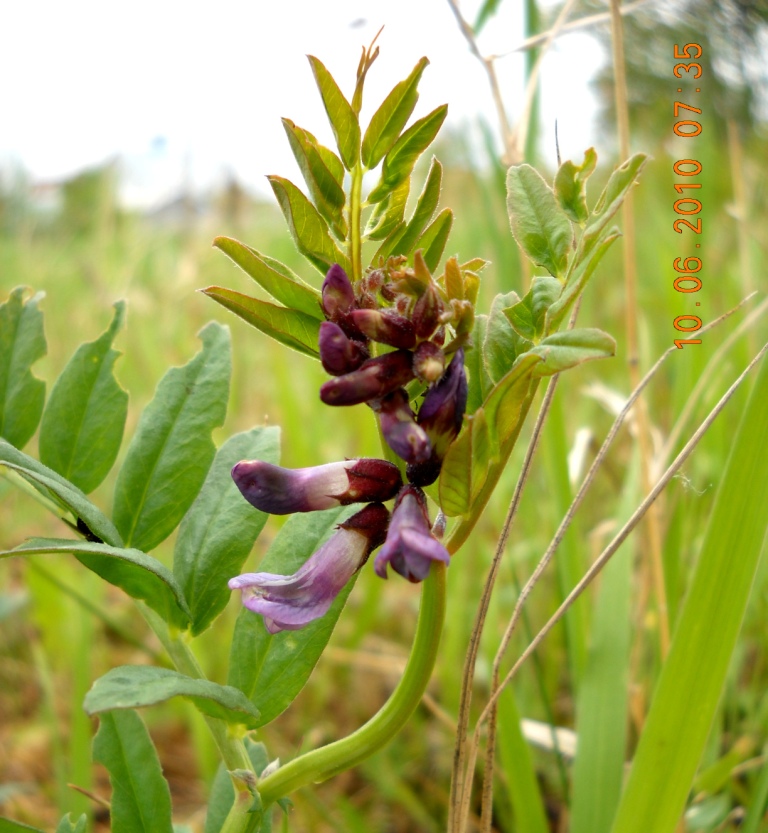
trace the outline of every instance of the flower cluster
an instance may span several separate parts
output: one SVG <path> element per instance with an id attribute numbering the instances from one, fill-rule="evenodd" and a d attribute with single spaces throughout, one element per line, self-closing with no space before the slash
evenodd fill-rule
<path id="1" fill-rule="evenodd" d="M 436 480 L 448 447 L 460 430 L 467 399 L 467 385 L 460 339 L 445 347 L 445 326 L 455 315 L 417 253 L 416 269 L 401 269 L 401 259 L 391 259 L 386 268 L 370 271 L 355 287 L 339 265 L 330 267 L 322 288 L 322 307 L 327 320 L 320 326 L 319 351 L 324 369 L 333 377 L 319 391 L 323 403 L 339 406 L 367 403 L 377 415 L 386 444 L 406 463 L 407 485 L 397 465 L 380 459 L 353 459 L 311 468 L 290 470 L 260 461 L 242 461 L 233 468 L 232 477 L 245 498 L 259 510 L 274 514 L 314 511 L 365 501 L 368 505 L 338 526 L 333 535 L 292 576 L 252 572 L 231 579 L 228 586 L 242 591 L 243 605 L 263 616 L 268 631 L 295 630 L 324 615 L 340 591 L 376 548 L 382 546 L 373 563 L 376 573 L 385 579 L 389 567 L 413 583 L 427 577 L 433 561 L 449 564 L 449 553 L 432 532 L 423 488 Z M 425 390 L 418 412 L 412 411 L 407 384 Z M 382 503 L 394 498 L 392 517 Z M 377 354 L 372 343 L 383 345 L 389 351 Z"/>

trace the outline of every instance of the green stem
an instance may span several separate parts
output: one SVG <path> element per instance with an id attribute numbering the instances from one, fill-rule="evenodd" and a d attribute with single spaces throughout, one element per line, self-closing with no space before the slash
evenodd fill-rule
<path id="1" fill-rule="evenodd" d="M 402 678 L 388 701 L 366 724 L 349 736 L 301 756 L 282 767 L 259 783 L 259 791 L 265 807 L 306 784 L 325 780 L 360 763 L 388 743 L 407 721 L 420 702 L 431 676 L 437 654 L 444 619 L 446 586 L 445 565 L 436 562 L 423 586 L 422 599 L 413 646 Z"/>
<path id="2" fill-rule="evenodd" d="M 362 192 L 363 170 L 359 163 L 351 170 L 351 187 L 349 209 L 349 255 L 353 273 L 352 278 L 353 284 L 362 278 L 362 230 L 361 226 L 362 216 Z"/>
<path id="3" fill-rule="evenodd" d="M 191 677 L 199 679 L 207 679 L 199 665 L 196 658 L 181 636 L 172 635 L 163 619 L 145 605 L 141 604 L 139 606 L 144 617 L 163 645 L 178 671 Z M 242 740 L 232 735 L 225 721 L 203 714 L 226 767 L 229 771 L 242 770 L 253 773 L 253 768 Z M 232 778 L 237 791 L 247 791 L 247 786 L 239 779 Z"/>

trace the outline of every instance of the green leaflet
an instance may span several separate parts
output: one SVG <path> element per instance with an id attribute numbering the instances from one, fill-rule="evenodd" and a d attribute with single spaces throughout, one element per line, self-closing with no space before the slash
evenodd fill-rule
<path id="1" fill-rule="evenodd" d="M 126 304 L 122 301 L 115 304 L 115 314 L 109 329 L 99 339 L 79 346 L 53 387 L 43 417 L 40 431 L 39 448 L 41 462 L 53 469 L 87 493 L 93 491 L 105 478 L 115 461 L 120 447 L 127 413 L 128 394 L 117 382 L 113 373 L 113 366 L 120 353 L 112 348 L 112 343 L 123 322 Z"/>
<path id="2" fill-rule="evenodd" d="M 192 613 L 192 634 L 197 635 L 205 630 L 226 606 L 231 596 L 226 580 L 240 573 L 245 560 L 268 517 L 250 505 L 242 496 L 230 474 L 233 465 L 243 459 L 259 459 L 276 465 L 279 461 L 280 428 L 264 427 L 234 435 L 218 450 L 202 488 L 181 523 L 174 551 L 173 570 Z"/>
<path id="3" fill-rule="evenodd" d="M 113 524 L 95 505 L 91 503 L 83 492 L 60 475 L 3 440 L 0 440 L 0 465 L 5 465 L 17 472 L 43 494 L 51 499 L 65 510 L 69 511 L 87 527 L 83 532 L 89 532 L 111 545 L 119 547 L 123 544 L 122 538 Z"/>
<path id="4" fill-rule="evenodd" d="M 62 818 L 57 827 L 56 833 L 85 833 L 87 829 L 87 818 L 85 814 L 81 814 L 75 823 L 71 819 L 71 814 L 67 814 Z"/>
<path id="5" fill-rule="evenodd" d="M 320 213 L 329 224 L 338 238 L 344 241 L 347 231 L 346 222 L 343 215 L 345 195 L 342 185 L 342 181 L 338 180 L 326 163 L 327 157 L 321 156 L 316 139 L 307 131 L 300 128 L 289 119 L 283 117 L 282 121 L 293 152 L 314 204 Z"/>
<path id="6" fill-rule="evenodd" d="M 368 169 L 374 169 L 384 155 L 389 152 L 405 126 L 418 100 L 417 87 L 424 70 L 429 63 L 427 57 L 422 57 L 407 78 L 396 85 L 373 115 L 362 142 L 362 163 Z"/>
<path id="7" fill-rule="evenodd" d="M 342 160 L 346 168 L 351 171 L 359 161 L 361 135 L 358 121 L 354 111 L 340 90 L 334 79 L 319 59 L 310 55 L 308 57 L 329 121 L 331 125 Z"/>
<path id="8" fill-rule="evenodd" d="M 766 506 L 768 502 L 768 444 L 764 441 L 768 387 L 768 364 L 764 356 L 751 394 L 733 441 L 732 450 L 721 478 L 695 569 L 676 623 L 670 650 L 661 671 L 612 828 L 613 833 L 672 833 L 678 825 L 715 716 L 766 539 Z"/>
<path id="9" fill-rule="evenodd" d="M 213 286 L 200 290 L 205 294 L 250 324 L 281 343 L 313 358 L 319 358 L 318 343 L 320 321 L 316 318 L 294 309 L 282 307 L 218 286 Z"/>
<path id="10" fill-rule="evenodd" d="M 294 309 L 319 320 L 325 320 L 320 305 L 321 296 L 319 291 L 305 283 L 287 267 L 277 261 L 262 254 L 248 246 L 234 239 L 220 236 L 214 239 L 213 244 L 228 256 L 278 302 L 289 308 Z"/>
<path id="11" fill-rule="evenodd" d="M 182 629 L 189 625 L 190 613 L 181 589 L 170 570 L 154 558 L 138 550 L 113 547 L 103 543 L 62 539 L 31 538 L 13 550 L 0 552 L 0 558 L 28 555 L 51 554 L 73 554 L 85 566 L 110 583 L 120 588 L 132 597 L 144 601 L 166 621 Z"/>
<path id="12" fill-rule="evenodd" d="M 414 123 L 402 134 L 385 157 L 379 182 L 367 197 L 370 203 L 378 202 L 412 173 L 417 159 L 432 142 L 437 134 L 447 114 L 447 105 L 442 105 Z"/>
<path id="13" fill-rule="evenodd" d="M 410 191 L 410 179 L 407 178 L 381 201 L 376 204 L 366 225 L 366 230 L 364 236 L 372 240 L 385 240 L 372 260 L 372 263 L 377 263 L 380 256 L 386 257 L 389 252 L 387 248 L 388 243 L 397 239 L 405 228 L 403 219 L 407 201 Z"/>
<path id="14" fill-rule="evenodd" d="M 104 712 L 100 717 L 100 726 L 93 743 L 93 756 L 96 761 L 103 764 L 109 772 L 112 789 L 110 820 L 112 833 L 173 833 L 170 794 L 155 748 L 143 722 L 135 711 Z"/>
<path id="15" fill-rule="evenodd" d="M 0 817 L 0 833 L 46 833 L 38 828 L 29 826 L 25 824 L 2 817 Z"/>
<path id="16" fill-rule="evenodd" d="M 329 639 L 349 593 L 355 582 L 354 577 L 334 602 L 326 615 L 297 631 L 284 631 L 272 636 L 267 632 L 261 617 L 243 608 L 238 618 L 232 643 L 228 683 L 244 692 L 261 712 L 259 726 L 269 723 L 287 708 L 304 686 Z M 258 564 L 258 571 L 289 575 L 296 571 L 307 559 L 332 533 L 337 524 L 354 513 L 353 506 L 291 516 L 281 529 L 263 560 Z"/>
<path id="17" fill-rule="evenodd" d="M 504 309 L 504 313 L 515 330 L 522 338 L 531 341 L 536 341 L 547 332 L 546 325 L 546 318 L 549 309 L 565 290 L 557 279 L 546 276 L 537 276 L 533 278 L 531 288 L 524 298 L 509 308 Z"/>
<path id="18" fill-rule="evenodd" d="M 518 358 L 511 370 L 495 385 L 481 407 L 472 416 L 467 418 L 458 437 L 449 448 L 442 466 L 439 482 L 440 506 L 448 516 L 467 515 L 486 484 L 495 482 L 498 477 L 498 466 L 503 465 L 512 449 L 511 443 L 515 438 L 520 425 L 522 407 L 528 395 L 535 368 L 542 358 L 532 353 L 528 353 Z"/>
<path id="19" fill-rule="evenodd" d="M 584 224 L 588 218 L 589 214 L 586 201 L 586 181 L 595 169 L 597 161 L 597 155 L 594 148 L 590 148 L 585 152 L 584 161 L 579 167 L 569 160 L 563 163 L 556 173 L 554 184 L 554 190 L 558 203 L 570 220 L 579 224 Z"/>
<path id="20" fill-rule="evenodd" d="M 534 376 L 549 376 L 591 360 L 609 357 L 615 355 L 616 344 L 613 338 L 599 329 L 591 328 L 569 330 L 546 337 L 528 352 L 542 357 L 541 363 L 537 365 L 534 371 Z"/>
<path id="21" fill-rule="evenodd" d="M 490 380 L 495 383 L 500 381 L 511 369 L 518 355 L 522 354 L 533 345 L 519 336 L 519 332 L 509 320 L 508 309 L 516 309 L 521 303 L 516 292 L 512 291 L 504 295 L 498 295 L 493 299 L 481 348 L 483 365 Z"/>
<path id="22" fill-rule="evenodd" d="M 414 250 L 423 250 L 423 258 L 430 272 L 434 272 L 437 268 L 446 245 L 453 223 L 453 212 L 448 208 L 444 208 L 421 235 L 414 246 Z"/>
<path id="23" fill-rule="evenodd" d="M 439 200 L 442 180 L 442 166 L 437 159 L 433 157 L 428 176 L 411 217 L 400 233 L 387 247 L 385 252 L 380 251 L 385 257 L 392 255 L 411 255 L 414 250 L 419 239 L 434 215 Z"/>
<path id="24" fill-rule="evenodd" d="M 571 249 L 572 231 L 570 222 L 559 206 L 552 191 L 538 172 L 527 164 L 511 167 L 507 174 L 507 205 L 513 236 L 528 258 L 558 279 L 564 278 Z"/>
<path id="25" fill-rule="evenodd" d="M 211 717 L 252 728 L 260 725 L 258 712 L 241 691 L 230 686 L 223 686 L 204 679 L 192 678 L 171 669 L 154 666 L 121 666 L 112 669 L 93 683 L 85 698 L 83 708 L 90 715 L 119 710 L 140 708 L 158 704 L 178 696 L 190 699 L 201 712 Z"/>
<path id="26" fill-rule="evenodd" d="M 333 263 L 339 263 L 348 273 L 352 272 L 349 260 L 332 239 L 326 222 L 312 203 L 294 184 L 285 178 L 274 175 L 267 177 L 280 206 L 298 250 L 324 275 Z"/>
<path id="27" fill-rule="evenodd" d="M 46 354 L 46 344 L 43 328 L 43 317 L 38 305 L 44 294 L 39 292 L 23 303 L 24 287 L 17 287 L 11 293 L 7 302 L 0 306 L 0 436 L 18 448 L 23 448 L 35 432 L 42 414 L 45 396 L 45 382 L 34 377 L 31 371 L 32 365 Z"/>
<path id="28" fill-rule="evenodd" d="M 166 538 L 176 527 L 199 491 L 215 453 L 211 433 L 214 428 L 223 424 L 226 412 L 231 364 L 229 330 L 212 321 L 199 333 L 204 347 L 186 366 L 170 369 L 159 382 L 153 399 L 143 411 L 117 479 L 114 502 L 114 521 L 127 544 L 148 552 Z"/>
<path id="29" fill-rule="evenodd" d="M 487 331 L 488 315 L 476 315 L 472 336 L 472 349 L 465 350 L 465 368 L 468 374 L 468 393 L 466 413 L 470 416 L 479 408 L 492 388 L 493 384 L 483 361 L 483 344 Z"/>

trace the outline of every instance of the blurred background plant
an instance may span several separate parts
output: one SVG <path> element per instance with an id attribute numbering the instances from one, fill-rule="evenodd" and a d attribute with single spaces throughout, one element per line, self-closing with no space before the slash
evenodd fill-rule
<path id="1" fill-rule="evenodd" d="M 283 466 L 304 466 L 346 456 L 377 454 L 376 425 L 352 410 L 324 408 L 304 391 L 317 389 L 326 377 L 320 367 L 257 335 L 194 293 L 199 286 L 232 282 L 233 266 L 209 245 L 215 235 L 238 237 L 299 271 L 303 268 L 276 206 L 249 193 L 235 178 L 205 199 L 186 189 L 155 212 L 137 212 L 119 204 L 115 161 L 54 185 L 4 179 L 0 196 L 0 267 L 3 295 L 19 283 L 44 291 L 49 352 L 35 373 L 54 380 L 79 342 L 103 332 L 117 297 L 128 301 L 129 325 L 118 337 L 118 377 L 131 396 L 127 435 L 168 364 L 181 364 L 196 348 L 195 333 L 212 317 L 234 326 L 236 350 L 229 417 L 216 442 L 261 420 L 284 428 Z M 766 166 L 765 8 L 758 3 L 673 4 L 646 3 L 623 18 L 632 147 L 653 154 L 634 200 L 639 364 L 646 371 L 676 335 L 670 322 L 682 311 L 670 264 L 683 253 L 673 230 L 672 162 L 690 156 L 702 162 L 705 283 L 701 296 L 708 322 L 756 288 L 764 299 L 768 218 Z M 161 650 L 149 634 L 136 634 L 128 600 L 74 563 L 41 558 L 0 562 L 0 813 L 51 828 L 66 810 L 90 812 L 104 824 L 99 805 L 67 785 L 107 798 L 106 773 L 91 764 L 92 725 L 80 706 L 90 682 L 110 668 Z M 610 829 L 571 803 L 578 786 L 572 734 L 554 734 L 545 727 L 579 728 L 580 714 L 596 715 L 609 738 L 627 730 L 628 759 L 643 728 L 662 660 L 659 613 L 642 531 L 620 556 L 628 571 L 616 577 L 609 608 L 591 588 L 514 679 L 514 700 L 501 700 L 494 830 L 525 831 Z M 456 671 L 463 666 L 475 609 L 525 450 L 521 442 L 472 540 L 449 572 L 449 620 L 430 697 L 399 738 L 358 769 L 294 796 L 297 830 L 436 831 L 444 828 L 459 694 Z M 528 484 L 501 569 L 477 659 L 474 690 L 487 698 L 497 646 L 522 587 L 570 504 L 579 473 L 629 392 L 621 242 L 608 254 L 580 315 L 618 338 L 617 359 L 571 373 L 561 381 L 539 453 L 541 464 Z M 371 571 L 360 576 L 357 592 L 297 705 L 265 730 L 267 747 L 284 758 L 360 724 L 387 695 L 403 670 L 418 593 L 378 581 Z M 768 574 L 763 562 L 758 574 L 681 830 L 759 830 L 768 795 L 767 657 Z M 444 164 L 442 204 L 454 206 L 457 214 L 448 254 L 487 256 L 479 306 L 486 309 L 495 293 L 522 289 L 528 281 L 508 227 L 501 148 L 487 114 L 485 152 L 458 133 L 443 133 L 436 152 Z M 673 354 L 646 393 L 647 426 L 655 461 L 675 453 L 766 338 L 764 318 L 743 330 L 744 312 L 705 336 L 703 345 Z M 752 379 L 736 393 L 658 505 L 668 615 L 672 629 L 685 596 Z M 524 610 L 509 656 L 520 654 L 643 494 L 633 438 L 625 431 L 619 439 L 563 543 L 560 555 Z M 175 819 L 202 831 L 206 784 L 218 762 L 200 717 L 191 707 L 171 704 L 145 714 L 173 793 Z M 672 135 L 672 44 L 698 42 L 712 62 L 698 100 L 705 130 L 693 141 Z M 47 517 L 0 480 L 2 545 L 48 532 Z M 596 88 L 601 104 L 598 181 L 610 171 L 616 105 L 609 67 Z M 607 651 L 603 693 L 620 681 L 614 710 L 582 686 L 590 645 Z M 562 10 L 527 0 L 527 31 L 509 47 L 548 30 Z M 543 150 L 534 94 L 520 157 L 540 165 Z M 611 42 L 604 10 L 575 3 L 563 25 L 583 15 L 603 15 L 587 30 Z M 201 639 L 207 667 L 226 675 L 215 627 Z M 475 31 L 494 25 L 494 2 L 485 2 L 477 19 L 465 12 Z M 602 771 L 581 769 L 596 785 L 615 781 L 616 769 Z M 281 522 L 272 517 L 258 546 L 263 552 Z M 728 48 L 727 30 L 743 33 L 738 51 Z M 239 605 L 233 600 L 220 627 L 231 627 Z M 526 49 L 532 74 L 540 41 Z M 115 487 L 109 480 L 94 493 L 96 502 Z M 470 802 L 472 824 L 480 807 L 477 795 Z M 445 7 L 439 25 L 452 25 Z M 733 514 L 741 495 L 730 497 Z"/>

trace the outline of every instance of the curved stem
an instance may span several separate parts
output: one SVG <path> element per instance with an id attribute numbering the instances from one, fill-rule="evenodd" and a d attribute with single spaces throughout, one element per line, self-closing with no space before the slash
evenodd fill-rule
<path id="1" fill-rule="evenodd" d="M 258 788 L 265 807 L 287 794 L 307 784 L 325 780 L 360 763 L 389 742 L 408 720 L 419 703 L 429 682 L 436 658 L 444 620 L 446 587 L 445 565 L 435 562 L 423 586 L 422 599 L 413 646 L 402 678 L 388 701 L 366 724 L 349 736 L 294 759 L 260 782 Z"/>

